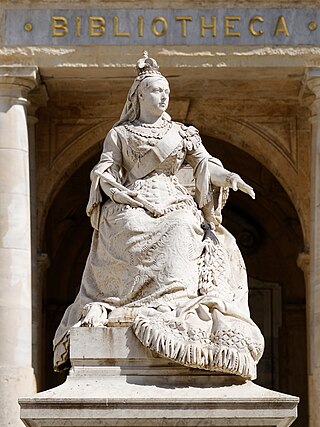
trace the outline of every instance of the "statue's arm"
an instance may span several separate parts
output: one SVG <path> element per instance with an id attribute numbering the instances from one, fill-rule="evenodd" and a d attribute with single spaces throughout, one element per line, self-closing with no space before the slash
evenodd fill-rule
<path id="1" fill-rule="evenodd" d="M 91 217 L 91 221 L 94 228 L 97 228 L 97 224 L 100 208 L 100 204 L 102 201 L 102 192 L 105 192 L 109 197 L 110 195 L 111 183 L 116 182 L 120 183 L 121 173 L 120 175 L 122 160 L 121 149 L 119 145 L 118 137 L 115 130 L 111 128 L 105 139 L 101 156 L 99 162 L 94 167 L 90 174 L 91 184 L 89 199 L 87 207 L 87 215 Z M 106 185 L 105 189 L 102 189 L 101 184 L 102 176 Z"/>
<path id="2" fill-rule="evenodd" d="M 235 191 L 240 190 L 252 197 L 254 200 L 255 194 L 253 189 L 250 185 L 246 184 L 243 180 L 238 174 L 231 172 L 224 168 L 211 161 L 209 156 L 208 163 L 208 167 L 210 175 L 211 183 L 214 185 L 221 187 L 226 187 L 231 188 Z"/>
<path id="3" fill-rule="evenodd" d="M 201 142 L 195 146 L 195 143 L 190 151 L 189 149 L 186 156 L 186 160 L 193 168 L 196 181 L 196 186 L 198 180 L 198 190 L 201 192 L 207 192 L 208 190 L 206 183 L 209 174 L 211 184 L 218 187 L 231 188 L 235 191 L 240 190 L 251 196 L 253 198 L 255 198 L 255 194 L 253 188 L 244 182 L 238 174 L 231 172 L 223 167 L 219 159 L 212 157 L 207 151 Z"/>
<path id="4" fill-rule="evenodd" d="M 113 127 L 108 133 L 104 141 L 103 148 L 98 164 L 94 167 L 91 173 L 90 177 L 92 182 L 96 181 L 96 185 L 101 184 L 102 180 L 105 184 L 109 184 L 110 186 L 119 184 L 121 185 L 123 174 L 123 164 L 121 144 L 121 140 L 116 130 Z M 104 185 L 103 191 L 107 190 L 106 194 L 110 197 L 108 186 Z"/>
<path id="5" fill-rule="evenodd" d="M 134 192 L 128 189 L 122 184 L 123 178 L 125 176 L 121 145 L 121 139 L 116 129 L 112 128 L 109 132 L 104 142 L 103 149 L 99 163 L 94 168 L 91 173 L 92 186 L 94 190 L 99 192 L 101 190 L 112 200 L 116 203 L 128 204 L 132 206 L 142 207 L 142 203 L 133 198 L 138 195 Z"/>

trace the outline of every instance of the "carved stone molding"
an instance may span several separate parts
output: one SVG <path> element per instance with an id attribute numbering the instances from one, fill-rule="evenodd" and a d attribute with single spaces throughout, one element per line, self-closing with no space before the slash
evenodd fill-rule
<path id="1" fill-rule="evenodd" d="M 106 134 L 110 125 L 110 120 L 106 120 L 102 118 L 100 119 L 93 119 L 85 118 L 81 119 L 67 118 L 52 118 L 50 121 L 50 127 L 51 131 L 50 136 L 50 155 L 52 163 L 67 150 L 69 146 L 74 144 L 87 135 L 88 141 L 92 140 L 93 144 L 97 142 L 94 138 L 90 139 L 90 134 L 93 134 L 97 128 L 101 128 L 105 124 L 105 134 Z"/>
<path id="2" fill-rule="evenodd" d="M 46 106 L 49 99 L 49 96 L 45 85 L 44 84 L 40 84 L 35 90 L 33 90 L 29 97 L 29 101 L 30 103 L 28 107 L 28 122 L 36 120 L 35 123 L 38 121 L 35 116 L 36 114 L 37 109 L 41 107 L 42 106 Z"/>
<path id="3" fill-rule="evenodd" d="M 310 254 L 306 252 L 300 252 L 297 258 L 297 264 L 299 268 L 303 271 L 305 280 L 305 284 L 307 289 L 307 293 L 309 293 L 308 288 L 309 288 L 310 278 Z"/>
<path id="4" fill-rule="evenodd" d="M 310 254 L 307 252 L 300 252 L 297 258 L 297 264 L 299 268 L 303 271 L 305 275 L 309 275 L 310 269 Z"/>
<path id="5" fill-rule="evenodd" d="M 244 125 L 255 132 L 269 143 L 286 158 L 295 169 L 297 168 L 297 161 L 298 157 L 297 148 L 297 124 L 295 116 L 264 117 L 251 117 L 247 119 L 236 119 L 232 118 L 230 119 Z"/>

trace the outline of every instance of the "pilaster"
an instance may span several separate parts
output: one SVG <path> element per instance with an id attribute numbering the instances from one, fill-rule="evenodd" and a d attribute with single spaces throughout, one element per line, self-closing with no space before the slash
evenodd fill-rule
<path id="1" fill-rule="evenodd" d="M 320 68 L 310 68 L 307 72 L 307 85 L 312 91 L 315 97 L 310 107 L 311 111 L 312 137 L 312 159 L 311 182 L 311 235 L 310 258 L 310 279 L 309 286 L 307 290 L 307 310 L 308 332 L 308 372 L 309 404 L 310 422 L 309 427 L 316 427 L 320 425 L 320 321 Z"/>
<path id="2" fill-rule="evenodd" d="M 31 237 L 30 228 L 31 214 L 30 208 L 29 147 L 26 108 L 29 103 L 27 98 L 30 91 L 38 85 L 39 79 L 36 67 L 14 67 L 0 66 L 0 231 L 0 334 L 0 394 L 2 398 L 2 409 L 0 413 L 0 425 L 20 426 L 19 407 L 17 401 L 18 397 L 35 392 L 35 385 L 31 355 L 32 342 L 31 291 Z"/>
<path id="3" fill-rule="evenodd" d="M 30 200 L 31 222 L 31 272 L 32 294 L 32 362 L 37 383 L 37 385 L 41 385 L 41 379 L 43 352 L 41 351 L 43 343 L 42 342 L 42 271 L 43 269 L 41 261 L 43 257 L 38 254 L 39 250 L 39 246 L 37 228 L 37 218 L 36 163 L 36 124 L 38 123 L 37 110 L 41 107 L 46 105 L 49 98 L 45 85 L 41 84 L 29 95 L 29 104 L 27 110 L 27 117 L 29 144 L 29 160 L 30 182 Z M 38 270 L 40 265 L 40 273 Z M 41 282 L 39 279 L 41 276 Z"/>

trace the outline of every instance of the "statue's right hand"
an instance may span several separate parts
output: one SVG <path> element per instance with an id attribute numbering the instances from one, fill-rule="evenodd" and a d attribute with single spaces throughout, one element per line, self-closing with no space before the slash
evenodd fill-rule
<path id="1" fill-rule="evenodd" d="M 80 320 L 73 327 L 102 327 L 107 325 L 108 321 L 108 315 L 111 309 L 105 303 L 101 302 L 93 302 L 87 304 L 83 307 Z"/>
<path id="2" fill-rule="evenodd" d="M 137 196 L 137 193 L 129 190 L 125 191 L 122 191 L 117 189 L 113 189 L 112 195 L 111 197 L 114 202 L 121 204 L 127 204 L 134 207 L 143 207 L 143 204 L 134 199 L 135 196 Z"/>

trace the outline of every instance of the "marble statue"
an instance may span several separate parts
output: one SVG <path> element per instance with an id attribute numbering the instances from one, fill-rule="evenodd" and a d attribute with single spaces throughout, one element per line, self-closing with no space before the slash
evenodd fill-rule
<path id="1" fill-rule="evenodd" d="M 160 73 L 156 61 L 145 54 L 137 63 L 138 74 L 131 87 L 120 119 L 107 134 L 100 160 L 91 173 L 91 189 L 87 211 L 94 229 L 91 247 L 83 275 L 80 291 L 74 302 L 66 311 L 54 338 L 55 368 L 58 371 L 69 367 L 69 336 L 71 327 L 106 327 L 131 325 L 138 340 L 157 354 L 184 366 L 238 375 L 250 380 L 256 378 L 256 366 L 263 352 L 264 340 L 260 330 L 250 318 L 246 269 L 241 255 L 234 238 L 221 224 L 221 211 L 227 200 L 229 189 L 240 190 L 255 198 L 254 191 L 236 174 L 225 169 L 220 161 L 206 151 L 196 128 L 172 121 L 167 112 L 170 91 L 168 81 Z M 176 174 L 187 163 L 192 167 L 195 181 L 194 198 L 179 181 Z"/>

